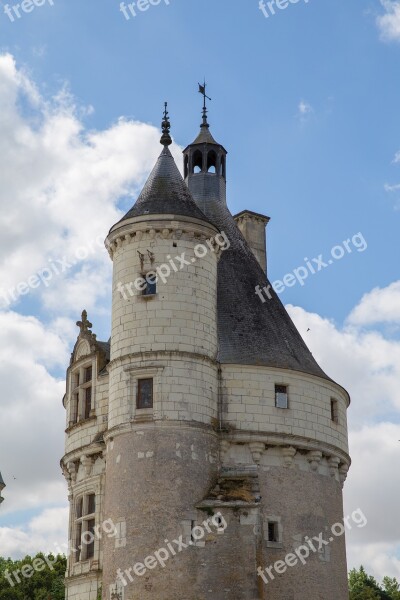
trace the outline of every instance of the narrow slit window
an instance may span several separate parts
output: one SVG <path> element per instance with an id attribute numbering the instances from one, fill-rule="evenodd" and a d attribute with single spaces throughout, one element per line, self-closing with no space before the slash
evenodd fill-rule
<path id="1" fill-rule="evenodd" d="M 277 408 L 286 409 L 288 408 L 288 390 L 287 386 L 283 385 L 275 385 L 275 405 Z"/>
<path id="2" fill-rule="evenodd" d="M 271 542 L 279 542 L 279 530 L 278 523 L 276 522 L 269 521 L 268 524 L 268 541 Z"/>
<path id="3" fill-rule="evenodd" d="M 137 409 L 149 409 L 153 407 L 153 379 L 138 379 Z"/>
<path id="4" fill-rule="evenodd" d="M 93 388 L 89 387 L 85 389 L 85 409 L 84 418 L 87 419 L 90 417 L 91 410 L 92 390 L 92 389 Z"/>
<path id="5" fill-rule="evenodd" d="M 334 399 L 331 399 L 331 419 L 334 423 L 338 423 L 339 422 L 338 405 L 338 401 Z"/>

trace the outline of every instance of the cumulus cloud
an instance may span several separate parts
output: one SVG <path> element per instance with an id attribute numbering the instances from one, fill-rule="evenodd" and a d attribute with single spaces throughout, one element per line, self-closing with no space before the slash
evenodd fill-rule
<path id="1" fill-rule="evenodd" d="M 100 271 L 109 279 L 111 264 L 105 249 L 100 247 L 109 229 L 122 215 L 118 202 L 121 198 L 125 199 L 125 208 L 129 208 L 155 161 L 160 149 L 158 142 L 160 134 L 156 127 L 122 118 L 103 131 L 88 131 L 81 118 L 92 110 L 77 106 L 71 94 L 64 88 L 54 98 L 44 98 L 33 81 L 16 64 L 11 54 L 0 55 L 0 150 L 2 158 L 2 168 L 0 174 L 0 226 L 2 233 L 0 244 L 0 301 L 6 307 L 15 305 L 17 299 L 29 294 L 46 295 L 46 304 L 48 308 L 60 307 L 65 297 L 69 299 L 64 306 L 65 313 L 75 308 L 71 300 L 80 290 L 88 291 L 94 305 L 107 292 L 95 279 L 85 284 L 89 272 Z M 180 148 L 173 144 L 172 149 L 179 165 L 181 161 Z M 38 272 L 44 274 L 39 284 L 30 278 Z"/>
<path id="2" fill-rule="evenodd" d="M 375 288 L 370 292 L 364 295 L 360 302 L 350 314 L 348 318 L 349 323 L 357 325 L 369 325 L 381 323 L 400 323 L 400 281 L 396 281 L 385 288 Z"/>
<path id="3" fill-rule="evenodd" d="M 58 508 L 46 509 L 23 526 L 15 527 L 0 527 L 0 544 L 2 555 L 7 557 L 22 558 L 29 554 L 34 555 L 38 552 L 51 553 L 60 553 L 67 554 L 68 550 L 67 537 L 68 513 L 68 506 Z"/>
<path id="4" fill-rule="evenodd" d="M 400 400 L 398 392 L 398 383 L 400 379 L 400 343 L 395 340 L 386 339 L 382 333 L 374 330 L 369 331 L 346 324 L 343 328 L 339 328 L 330 320 L 313 313 L 309 313 L 299 307 L 287 306 L 289 312 L 320 365 L 332 379 L 338 382 L 350 392 L 353 401 L 349 411 L 350 427 L 355 428 L 381 420 L 400 410 Z"/>
<path id="5" fill-rule="evenodd" d="M 382 319 L 388 318 L 400 324 L 400 317 L 391 302 L 397 297 L 398 287 L 396 283 L 383 290 L 383 298 L 372 291 L 364 297 L 351 313 L 351 317 L 343 327 L 339 327 L 332 321 L 298 307 L 287 306 L 288 310 L 318 362 L 331 377 L 345 387 L 351 395 L 352 403 L 348 413 L 350 452 L 352 464 L 345 487 L 345 515 L 350 515 L 355 509 L 361 509 L 368 520 L 367 526 L 363 528 L 354 527 L 346 533 L 349 568 L 363 566 L 379 580 L 385 575 L 400 577 L 400 522 L 391 516 L 396 515 L 400 486 L 400 479 L 394 475 L 393 465 L 398 463 L 400 448 L 400 424 L 392 421 L 399 421 L 400 402 L 398 395 L 398 384 L 400 380 L 400 341 L 386 339 L 382 333 L 375 331 L 365 331 L 364 324 L 378 322 Z M 375 301 L 376 315 L 382 309 L 383 316 L 376 316 L 372 321 L 372 305 Z"/>
<path id="6" fill-rule="evenodd" d="M 6 485 L 7 501 L 2 506 L 2 515 L 10 511 L 21 511 L 41 507 L 46 504 L 65 502 L 65 485 L 58 462 L 63 453 L 65 418 L 62 400 L 65 390 L 64 382 L 51 375 L 50 371 L 61 367 L 64 369 L 68 363 L 69 349 L 57 332 L 45 327 L 35 318 L 22 316 L 12 312 L 2 312 L 0 316 L 1 343 L 0 348 L 0 379 L 2 383 L 0 399 L 1 423 L 0 445 L 1 469 Z"/>
<path id="7" fill-rule="evenodd" d="M 400 41 L 400 2 L 396 0 L 381 0 L 382 7 L 384 8 L 384 14 L 377 17 L 377 23 L 382 39 L 389 42 L 394 41 Z"/>

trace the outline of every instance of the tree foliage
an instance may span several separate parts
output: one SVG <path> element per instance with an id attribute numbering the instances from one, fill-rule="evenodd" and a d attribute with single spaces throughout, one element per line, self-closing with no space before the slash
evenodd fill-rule
<path id="1" fill-rule="evenodd" d="M 62 555 L 45 555 L 39 552 L 35 557 L 27 556 L 21 560 L 16 560 L 0 558 L 0 600 L 64 600 L 65 596 L 65 591 L 64 580 L 66 568 L 66 558 Z"/>
<path id="2" fill-rule="evenodd" d="M 361 566 L 359 570 L 354 569 L 349 572 L 349 595 L 350 600 L 400 600 L 400 586 L 395 578 L 383 577 L 383 585 L 379 585 L 377 581 L 371 576 L 366 573 L 365 569 Z"/>

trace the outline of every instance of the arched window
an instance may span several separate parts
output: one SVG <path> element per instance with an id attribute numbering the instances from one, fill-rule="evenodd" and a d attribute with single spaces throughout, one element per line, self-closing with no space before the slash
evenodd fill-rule
<path id="1" fill-rule="evenodd" d="M 184 178 L 186 179 L 188 177 L 189 165 L 189 157 L 190 156 L 186 155 L 184 161 Z"/>
<path id="2" fill-rule="evenodd" d="M 216 173 L 217 159 L 217 155 L 215 151 L 211 149 L 208 153 L 207 160 L 207 172 L 210 173 Z"/>
<path id="3" fill-rule="evenodd" d="M 193 155 L 193 173 L 198 173 L 202 172 L 203 168 L 203 156 L 200 150 L 196 150 Z"/>
<path id="4" fill-rule="evenodd" d="M 221 158 L 221 171 L 222 177 L 226 178 L 226 173 L 225 158 L 223 155 Z"/>

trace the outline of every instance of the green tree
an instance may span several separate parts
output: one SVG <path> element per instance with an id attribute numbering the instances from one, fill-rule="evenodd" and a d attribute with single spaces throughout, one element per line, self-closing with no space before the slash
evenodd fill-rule
<path id="1" fill-rule="evenodd" d="M 64 579 L 66 567 L 66 557 L 61 555 L 55 556 L 50 554 L 45 556 L 42 552 L 33 557 L 27 556 L 21 560 L 15 560 L 0 558 L 0 600 L 64 600 L 65 594 Z M 29 576 L 23 576 L 21 571 L 24 567 Z M 51 564 L 51 568 L 45 560 L 46 557 Z"/>
<path id="2" fill-rule="evenodd" d="M 361 566 L 359 570 L 352 569 L 349 574 L 349 595 L 350 600 L 399 600 L 396 596 L 392 596 L 387 589 L 383 590 L 382 588 L 373 577 L 367 574 L 363 566 Z M 391 579 L 389 583 L 393 583 Z"/>
<path id="3" fill-rule="evenodd" d="M 383 579 L 383 586 L 386 593 L 390 596 L 391 600 L 400 600 L 400 585 L 396 578 L 392 578 L 385 576 Z"/>

